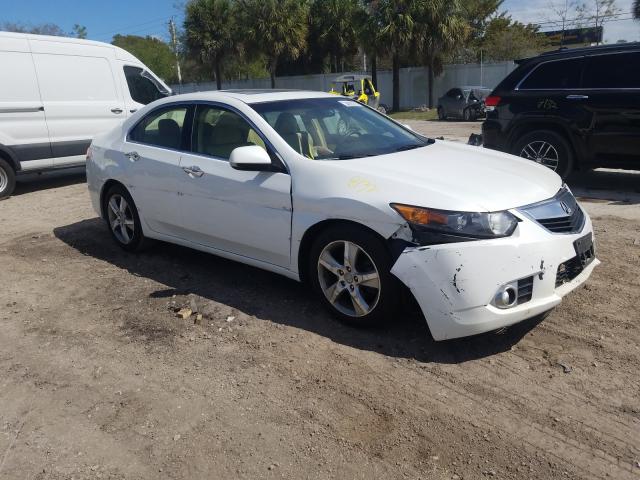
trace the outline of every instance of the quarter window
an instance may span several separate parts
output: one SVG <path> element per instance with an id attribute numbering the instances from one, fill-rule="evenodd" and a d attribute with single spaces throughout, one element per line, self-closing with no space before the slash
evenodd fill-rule
<path id="1" fill-rule="evenodd" d="M 584 81 L 584 88 L 605 89 L 612 89 L 633 88 L 640 89 L 640 52 L 635 52 L 631 53 L 617 54 L 595 56 L 591 57 L 585 70 Z"/>
<path id="2" fill-rule="evenodd" d="M 215 106 L 198 105 L 196 111 L 193 130 L 192 147 L 193 152 L 224 159 L 229 159 L 232 151 L 236 148 L 243 146 L 257 145 L 266 148 L 263 140 L 244 118 L 232 111 Z"/>
<path id="3" fill-rule="evenodd" d="M 161 85 L 152 79 L 142 68 L 130 66 L 123 66 L 124 71 L 131 98 L 136 102 L 141 104 L 146 105 L 156 100 L 166 97 L 169 92 L 163 92 Z"/>
<path id="4" fill-rule="evenodd" d="M 187 113 L 187 107 L 181 106 L 153 112 L 148 115 L 130 132 L 129 139 L 133 141 L 159 147 L 169 148 L 178 150 L 182 147 L 183 129 Z"/>
<path id="5" fill-rule="evenodd" d="M 552 61 L 541 64 L 536 68 L 532 72 L 522 83 L 519 88 L 523 90 L 530 90 L 569 89 L 580 88 L 580 77 L 583 64 L 583 58 L 578 59 L 571 59 L 559 61 Z"/>

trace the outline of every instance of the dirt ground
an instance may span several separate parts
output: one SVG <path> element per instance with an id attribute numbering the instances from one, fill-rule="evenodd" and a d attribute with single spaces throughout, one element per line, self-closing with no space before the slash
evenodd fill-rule
<path id="1" fill-rule="evenodd" d="M 540 324 L 525 323 L 503 333 L 441 343 L 431 341 L 423 319 L 409 311 L 399 311 L 388 327 L 363 331 L 341 326 L 325 314 L 303 286 L 279 276 L 184 248 L 162 244 L 141 255 L 124 254 L 111 240 L 105 227 L 92 210 L 82 175 L 34 181 L 19 185 L 16 195 L 0 204 L 0 479 L 329 479 L 640 479 L 640 280 L 640 173 L 597 170 L 574 178 L 571 183 L 594 220 L 601 263 L 585 286 L 572 294 Z M 172 308 L 193 303 L 203 315 L 203 325 L 177 318 Z"/>

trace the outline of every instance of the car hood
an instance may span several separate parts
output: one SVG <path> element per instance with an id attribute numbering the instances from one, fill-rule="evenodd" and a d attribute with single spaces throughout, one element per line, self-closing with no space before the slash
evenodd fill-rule
<path id="1" fill-rule="evenodd" d="M 534 203 L 552 197 L 562 186 L 562 179 L 551 170 L 534 162 L 491 150 L 453 142 L 437 141 L 433 144 L 413 150 L 380 156 L 330 162 L 332 169 L 340 170 L 339 177 L 346 179 L 345 185 L 350 196 L 361 198 L 363 194 L 374 195 L 380 203 L 400 203 L 446 210 L 473 211 L 500 211 Z"/>

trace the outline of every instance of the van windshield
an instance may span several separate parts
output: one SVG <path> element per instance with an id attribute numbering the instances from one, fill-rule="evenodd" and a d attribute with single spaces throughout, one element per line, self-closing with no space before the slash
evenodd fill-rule
<path id="1" fill-rule="evenodd" d="M 423 147 L 434 142 L 404 128 L 378 112 L 350 99 L 328 98 L 310 98 L 260 103 L 249 105 L 261 115 L 292 148 L 305 157 L 313 159 L 342 160 L 381 155 Z"/>
<path id="2" fill-rule="evenodd" d="M 124 71 L 131 97 L 135 102 L 146 105 L 156 100 L 169 96 L 170 92 L 148 72 L 139 67 L 129 66 L 124 66 Z"/>

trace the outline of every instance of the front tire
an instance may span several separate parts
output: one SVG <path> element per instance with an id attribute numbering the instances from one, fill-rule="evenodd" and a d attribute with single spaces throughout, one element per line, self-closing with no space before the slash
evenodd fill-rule
<path id="1" fill-rule="evenodd" d="M 13 192 L 15 188 L 16 180 L 15 171 L 7 161 L 0 157 L 0 199 L 6 198 L 10 196 Z"/>
<path id="2" fill-rule="evenodd" d="M 378 324 L 389 318 L 397 304 L 398 294 L 398 283 L 390 272 L 392 265 L 391 256 L 383 241 L 373 233 L 355 226 L 336 226 L 323 231 L 314 242 L 310 254 L 308 269 L 311 285 L 323 305 L 334 317 L 347 324 L 362 327 Z"/>
<path id="3" fill-rule="evenodd" d="M 445 121 L 447 118 L 444 111 L 443 107 L 439 106 L 437 109 L 438 119 L 441 121 Z"/>
<path id="4" fill-rule="evenodd" d="M 142 227 L 139 215 L 134 202 L 131 196 L 124 186 L 120 185 L 113 185 L 107 192 L 104 198 L 104 208 L 106 223 L 113 238 L 120 247 L 127 251 L 134 252 L 142 250 L 148 243 L 142 232 Z"/>
<path id="5" fill-rule="evenodd" d="M 573 167 L 573 152 L 567 141 L 559 134 L 553 131 L 539 130 L 527 134 L 523 136 L 515 142 L 512 152 L 513 154 L 536 162 L 549 168 L 554 171 L 565 180 L 571 172 Z"/>
<path id="6" fill-rule="evenodd" d="M 463 120 L 467 122 L 471 121 L 472 119 L 472 117 L 471 110 L 468 108 L 463 111 Z"/>

